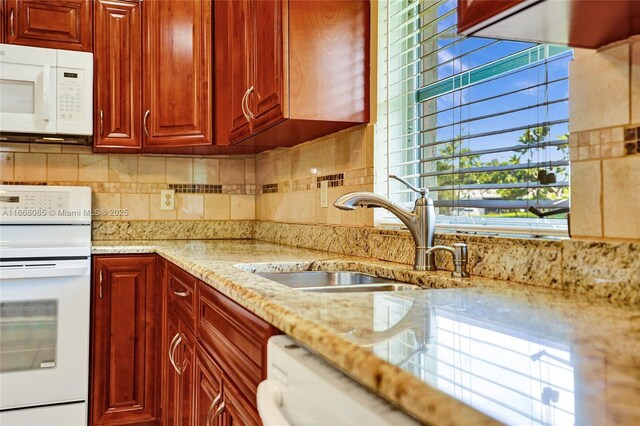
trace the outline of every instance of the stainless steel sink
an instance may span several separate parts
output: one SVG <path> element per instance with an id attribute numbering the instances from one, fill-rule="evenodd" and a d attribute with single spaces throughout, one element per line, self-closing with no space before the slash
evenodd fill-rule
<path id="1" fill-rule="evenodd" d="M 415 285 L 408 284 L 392 283 L 382 284 L 371 284 L 351 285 L 337 286 L 321 287 L 303 288 L 297 289 L 301 291 L 334 293 L 353 292 L 366 292 L 389 291 L 403 291 L 420 290 L 421 288 Z"/>
<path id="2" fill-rule="evenodd" d="M 420 289 L 417 286 L 398 282 L 392 280 L 358 272 L 342 271 L 299 271 L 295 272 L 263 273 L 256 273 L 261 276 L 297 290 L 306 291 L 329 292 L 360 292 L 383 291 L 402 291 Z"/>

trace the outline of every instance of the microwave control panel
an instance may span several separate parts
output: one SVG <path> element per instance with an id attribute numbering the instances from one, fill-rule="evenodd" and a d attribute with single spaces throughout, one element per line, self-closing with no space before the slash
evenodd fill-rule
<path id="1" fill-rule="evenodd" d="M 81 121 L 84 119 L 83 102 L 83 96 L 84 78 L 82 70 L 74 69 L 58 69 L 58 120 L 63 121 Z"/>

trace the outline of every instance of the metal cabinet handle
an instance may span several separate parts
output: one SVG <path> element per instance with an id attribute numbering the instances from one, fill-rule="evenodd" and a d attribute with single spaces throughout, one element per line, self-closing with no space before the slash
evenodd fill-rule
<path id="1" fill-rule="evenodd" d="M 220 404 L 219 408 L 216 411 L 211 420 L 211 423 L 215 422 L 215 421 L 220 415 L 224 410 L 226 406 L 225 401 L 224 401 Z"/>
<path id="2" fill-rule="evenodd" d="M 104 115 L 103 110 L 100 110 L 100 135 L 102 136 L 104 132 Z"/>
<path id="3" fill-rule="evenodd" d="M 177 365 L 175 361 L 175 351 L 180 343 L 181 343 L 182 337 L 180 333 L 179 333 L 174 336 L 174 337 L 170 345 L 169 350 L 169 358 L 172 365 L 176 371 L 179 375 L 183 372 L 182 371 Z"/>
<path id="4" fill-rule="evenodd" d="M 254 91 L 254 86 L 251 86 L 247 91 L 245 95 L 244 102 L 245 100 L 247 115 L 252 119 L 256 118 L 255 117 L 252 113 L 249 108 L 248 100 L 248 96 Z"/>
<path id="5" fill-rule="evenodd" d="M 249 90 L 247 90 L 243 96 L 241 102 L 241 106 L 243 115 L 247 121 L 248 122 L 250 121 L 250 117 L 249 117 L 245 108 L 245 100 L 249 93 Z"/>
<path id="6" fill-rule="evenodd" d="M 14 37 L 15 34 L 14 29 L 14 10 L 13 7 L 10 11 L 10 18 L 9 16 L 10 22 L 10 36 L 13 37 Z"/>
<path id="7" fill-rule="evenodd" d="M 179 291 L 173 290 L 173 293 L 177 296 L 182 297 L 186 297 L 190 294 L 189 293 L 188 291 Z"/>
<path id="8" fill-rule="evenodd" d="M 150 137 L 150 135 L 147 128 L 147 121 L 150 114 L 150 110 L 147 110 L 144 115 L 143 121 L 143 125 L 144 131 L 147 137 Z"/>
<path id="9" fill-rule="evenodd" d="M 99 275 L 99 298 L 103 298 L 103 292 L 102 288 L 103 278 L 103 270 L 100 270 Z"/>
<path id="10" fill-rule="evenodd" d="M 211 418 L 213 411 L 216 406 L 220 401 L 222 397 L 222 392 L 220 392 L 215 398 L 212 403 L 208 411 L 207 415 L 206 426 L 210 426 L 212 425 L 212 421 L 213 419 Z"/>

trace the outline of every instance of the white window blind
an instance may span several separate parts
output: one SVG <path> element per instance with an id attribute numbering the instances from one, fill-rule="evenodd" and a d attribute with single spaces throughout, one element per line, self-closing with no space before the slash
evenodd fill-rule
<path id="1" fill-rule="evenodd" d="M 569 207 L 568 96 L 568 64 L 574 53 L 567 47 L 506 40 L 458 36 L 456 30 L 456 0 L 391 0 L 379 2 L 378 118 L 376 130 L 376 191 L 408 206 L 412 205 L 416 195 L 399 183 L 387 179 L 388 174 L 400 175 L 415 185 L 429 188 L 438 215 L 437 229 L 537 235 L 567 235 L 566 214 L 540 219 L 528 211 L 531 206 L 543 211 Z M 394 220 L 386 211 L 377 211 L 377 223 Z"/>

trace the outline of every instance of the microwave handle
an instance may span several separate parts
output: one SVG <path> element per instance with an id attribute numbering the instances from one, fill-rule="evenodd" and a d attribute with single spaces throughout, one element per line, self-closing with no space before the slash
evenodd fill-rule
<path id="1" fill-rule="evenodd" d="M 45 121 L 49 121 L 51 117 L 51 105 L 49 104 L 53 101 L 53 97 L 50 94 L 50 81 L 51 65 L 44 65 L 43 68 L 43 118 Z"/>

